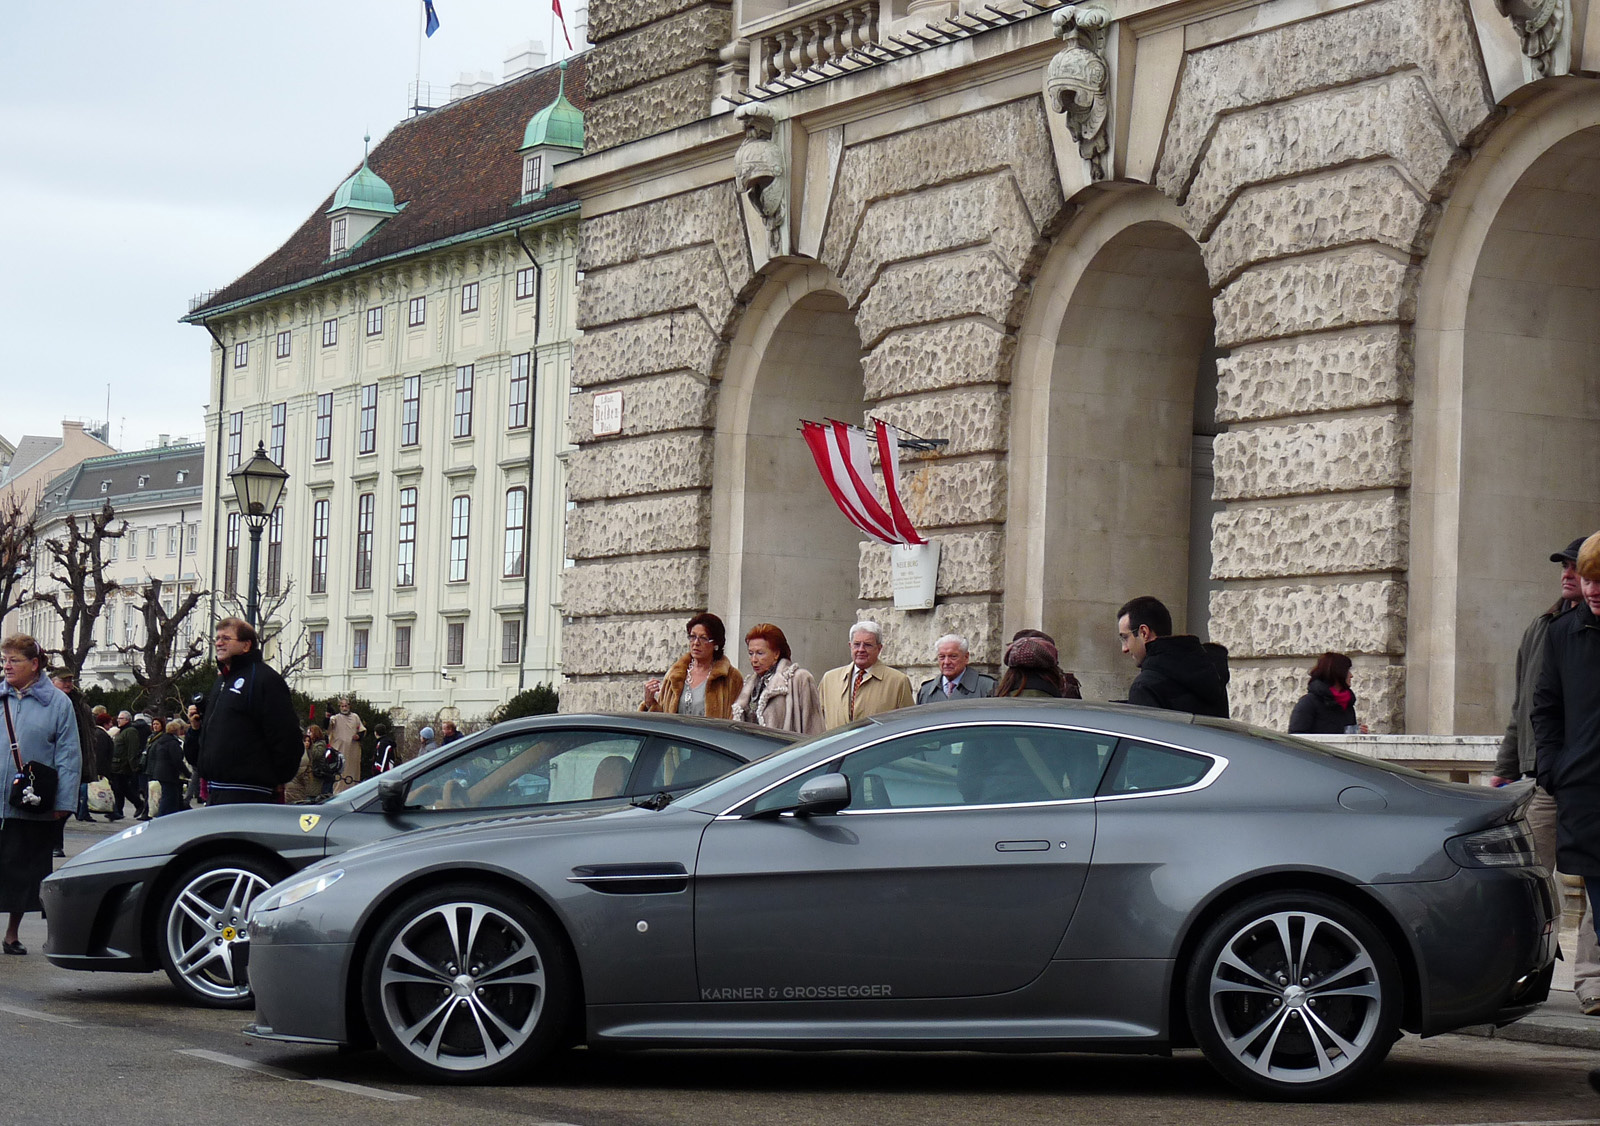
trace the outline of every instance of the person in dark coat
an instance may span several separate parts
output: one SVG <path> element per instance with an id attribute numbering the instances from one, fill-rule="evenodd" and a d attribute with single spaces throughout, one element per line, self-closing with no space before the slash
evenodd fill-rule
<path id="1" fill-rule="evenodd" d="M 1003 657 L 1004 673 L 993 694 L 996 698 L 1038 697 L 1081 699 L 1081 689 L 1076 676 L 1060 668 L 1058 652 L 1053 638 L 1039 630 L 1023 629 L 1014 635 Z"/>
<path id="2" fill-rule="evenodd" d="M 1140 670 L 1130 687 L 1127 702 L 1145 706 L 1224 718 L 1229 714 L 1228 697 L 1213 660 L 1195 635 L 1172 635 L 1171 613 L 1158 599 L 1140 595 L 1119 608 L 1117 626 L 1123 652 L 1132 656 Z"/>
<path id="3" fill-rule="evenodd" d="M 183 721 L 175 719 L 167 723 L 162 733 L 153 739 L 146 753 L 146 773 L 160 788 L 160 800 L 156 816 L 170 815 L 188 807 L 183 795 L 183 749 L 181 736 L 188 725 Z"/>
<path id="4" fill-rule="evenodd" d="M 226 618 L 217 624 L 214 646 L 220 673 L 205 706 L 197 766 L 207 785 L 207 805 L 278 801 L 277 789 L 294 777 L 304 752 L 303 739 L 287 684 L 279 673 L 263 661 L 255 629 L 240 618 Z"/>
<path id="5" fill-rule="evenodd" d="M 1344 734 L 1348 729 L 1360 727 L 1354 710 L 1355 696 L 1350 686 L 1351 659 L 1342 653 L 1325 652 L 1311 669 L 1308 690 L 1293 708 L 1288 727 L 1289 734 Z"/>

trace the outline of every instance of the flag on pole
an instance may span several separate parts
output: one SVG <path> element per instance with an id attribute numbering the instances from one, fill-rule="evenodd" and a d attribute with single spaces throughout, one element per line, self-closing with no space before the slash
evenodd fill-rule
<path id="1" fill-rule="evenodd" d="M 561 24 L 569 52 L 573 49 L 573 46 L 562 9 L 560 0 L 552 0 L 554 14 Z"/>
<path id="2" fill-rule="evenodd" d="M 429 38 L 438 30 L 440 23 L 434 7 L 433 0 L 423 0 L 425 11 L 425 33 Z"/>
<path id="3" fill-rule="evenodd" d="M 844 516 L 866 536 L 886 544 L 922 544 L 927 542 L 910 522 L 899 496 L 898 467 L 898 442 L 889 435 L 889 427 L 880 420 L 874 420 L 875 435 L 888 503 L 887 510 L 872 485 L 869 434 L 864 430 L 833 419 L 826 425 L 803 420 L 802 432 L 826 487 Z"/>

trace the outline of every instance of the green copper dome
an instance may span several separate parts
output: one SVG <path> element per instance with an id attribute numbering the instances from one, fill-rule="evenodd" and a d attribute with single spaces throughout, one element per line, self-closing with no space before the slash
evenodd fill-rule
<path id="1" fill-rule="evenodd" d="M 585 143 L 583 113 L 563 94 L 566 65 L 564 60 L 560 65 L 561 83 L 556 100 L 535 114 L 526 125 L 523 143 L 519 151 L 525 151 L 539 145 L 557 146 L 581 151 Z"/>
<path id="2" fill-rule="evenodd" d="M 398 214 L 393 191 L 383 179 L 371 170 L 364 154 L 362 166 L 338 188 L 328 214 L 347 208 L 364 211 L 388 214 Z"/>

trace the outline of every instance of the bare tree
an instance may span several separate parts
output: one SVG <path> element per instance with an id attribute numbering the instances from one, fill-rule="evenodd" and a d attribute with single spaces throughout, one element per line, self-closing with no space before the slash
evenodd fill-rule
<path id="1" fill-rule="evenodd" d="M 199 601 L 208 592 L 196 590 L 176 599 L 170 613 L 163 602 L 163 581 L 151 575 L 139 590 L 138 608 L 144 622 L 144 642 L 139 645 L 116 645 L 117 650 L 130 659 L 130 667 L 136 683 L 144 690 L 147 701 L 158 708 L 167 701 L 176 682 L 196 671 L 203 661 L 207 648 L 205 631 L 199 631 L 185 640 L 186 622 Z"/>
<path id="2" fill-rule="evenodd" d="M 25 503 L 14 491 L 0 502 L 0 622 L 24 601 L 24 579 L 32 560 L 37 536 L 36 507 Z"/>
<path id="3" fill-rule="evenodd" d="M 258 621 L 256 626 L 261 650 L 264 655 L 270 645 L 277 644 L 273 665 L 286 680 L 290 680 L 309 667 L 311 653 L 308 628 L 294 621 L 294 614 L 282 612 L 290 602 L 295 579 L 287 578 L 279 590 L 261 592 L 258 597 Z M 219 597 L 223 615 L 247 619 L 245 598 L 237 592 Z"/>
<path id="4" fill-rule="evenodd" d="M 62 623 L 62 645 L 46 651 L 57 655 L 65 669 L 80 675 L 87 656 L 93 645 L 93 629 L 111 594 L 121 588 L 118 583 L 105 577 L 104 541 L 122 538 L 126 530 L 126 522 L 118 519 L 110 503 L 106 502 L 99 511 L 91 515 L 72 515 L 67 518 L 67 538 L 46 538 L 44 544 L 51 557 L 50 577 L 59 589 L 34 593 L 34 598 L 52 606 Z"/>

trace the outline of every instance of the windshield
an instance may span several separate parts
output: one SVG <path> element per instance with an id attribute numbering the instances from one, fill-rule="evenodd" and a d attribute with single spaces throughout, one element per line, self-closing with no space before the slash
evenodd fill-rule
<path id="1" fill-rule="evenodd" d="M 769 768 L 788 766 L 834 743 L 845 741 L 872 721 L 868 719 L 862 719 L 822 734 L 808 738 L 755 760 L 726 775 L 676 799 L 677 804 L 686 804 L 692 801 L 697 808 L 708 809 L 715 807 L 719 812 L 728 795 L 744 787 L 746 776 L 753 770 L 765 771 Z"/>
<path id="2" fill-rule="evenodd" d="M 330 800 L 345 802 L 358 807 L 369 799 L 376 799 L 378 785 L 387 774 L 377 774 L 340 792 Z M 446 753 L 458 753 L 462 748 L 452 745 L 431 749 L 425 754 L 404 763 L 390 772 L 398 777 L 414 774 L 421 765 L 446 757 Z"/>

